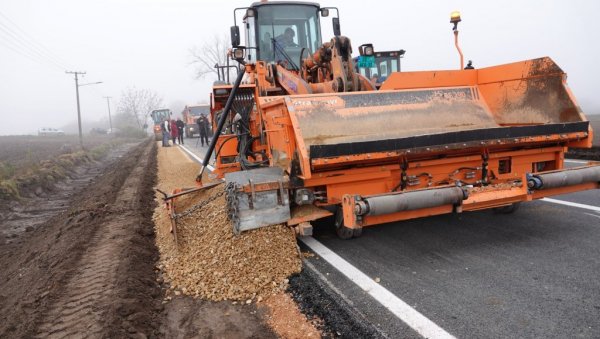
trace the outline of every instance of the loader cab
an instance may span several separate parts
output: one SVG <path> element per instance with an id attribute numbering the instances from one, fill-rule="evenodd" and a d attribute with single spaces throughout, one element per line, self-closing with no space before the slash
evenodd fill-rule
<path id="1" fill-rule="evenodd" d="M 397 51 L 390 51 L 374 52 L 374 64 L 364 65 L 367 67 L 361 67 L 360 56 L 355 58 L 354 59 L 355 70 L 373 82 L 378 89 L 392 72 L 401 72 L 401 57 L 402 59 L 406 51 L 401 49 Z"/>
<path id="2" fill-rule="evenodd" d="M 150 115 L 155 125 L 157 124 L 159 125 L 165 118 L 169 119 L 171 114 L 170 110 L 168 109 L 160 109 L 158 110 L 153 110 Z"/>
<path id="3" fill-rule="evenodd" d="M 232 47 L 244 48 L 246 52 L 245 59 L 249 62 L 263 61 L 271 63 L 284 62 L 289 69 L 297 68 L 302 58 L 306 58 L 309 54 L 313 54 L 322 44 L 320 21 L 320 17 L 329 16 L 329 8 L 321 8 L 317 3 L 278 1 L 271 1 L 267 2 L 258 2 L 247 8 L 239 8 L 235 10 L 246 10 L 243 18 L 245 46 L 240 46 L 238 26 L 232 26 Z M 334 33 L 339 36 L 339 17 L 333 17 Z"/>

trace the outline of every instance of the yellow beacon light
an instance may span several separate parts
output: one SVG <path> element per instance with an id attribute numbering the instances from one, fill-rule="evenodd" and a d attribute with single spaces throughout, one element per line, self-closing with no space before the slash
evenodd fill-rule
<path id="1" fill-rule="evenodd" d="M 458 11 L 453 11 L 450 16 L 451 16 L 450 24 L 451 23 L 457 23 L 461 21 L 460 12 Z"/>

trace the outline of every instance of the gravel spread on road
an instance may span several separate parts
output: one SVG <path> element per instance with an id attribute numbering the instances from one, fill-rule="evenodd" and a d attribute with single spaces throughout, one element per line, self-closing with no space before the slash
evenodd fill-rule
<path id="1" fill-rule="evenodd" d="M 203 207 L 177 220 L 177 247 L 175 243 L 166 209 L 158 209 L 154 216 L 157 242 L 161 256 L 159 267 L 162 271 L 164 280 L 177 292 L 214 301 L 233 300 L 250 303 L 284 290 L 288 287 L 288 276 L 301 270 L 301 260 L 293 231 L 285 225 L 276 225 L 245 232 L 238 236 L 234 235 L 226 211 L 225 196 L 218 194 L 224 190 L 224 184 L 179 200 L 176 205 L 186 209 L 206 200 L 212 200 Z M 172 148 L 159 148 L 158 157 L 158 167 L 159 189 L 171 193 L 175 188 L 192 187 L 200 166 L 190 161 L 179 149 Z M 157 198 L 162 204 L 161 195 L 157 193 Z M 178 213 L 183 212 L 178 207 Z"/>
<path id="2" fill-rule="evenodd" d="M 269 325 L 278 336 L 285 339 L 306 338 L 321 338 L 322 336 L 317 327 L 322 326 L 322 321 L 316 317 L 311 321 L 307 320 L 306 316 L 301 313 L 294 301 L 288 293 L 279 293 L 269 297 L 260 304 L 266 306 L 267 312 L 266 318 Z"/>

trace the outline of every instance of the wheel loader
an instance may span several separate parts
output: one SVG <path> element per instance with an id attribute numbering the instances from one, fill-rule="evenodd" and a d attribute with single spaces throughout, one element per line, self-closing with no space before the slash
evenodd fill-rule
<path id="1" fill-rule="evenodd" d="M 278 223 L 286 223 L 304 234 L 311 233 L 310 221 L 334 215 L 337 236 L 347 239 L 361 235 L 362 228 L 384 223 L 443 214 L 494 208 L 509 213 L 519 203 L 554 195 L 599 188 L 600 166 L 595 164 L 574 168 L 564 168 L 564 155 L 568 148 L 591 148 L 592 130 L 566 83 L 566 73 L 548 57 L 477 69 L 463 69 L 462 54 L 458 45 L 458 13 L 452 13 L 451 20 L 461 63 L 458 70 L 392 72 L 377 91 L 370 81 L 354 69 L 351 40 L 341 35 L 338 9 L 305 2 L 262 1 L 234 11 L 231 57 L 242 67 L 234 83 L 214 85 L 211 95 L 211 110 L 214 134 L 197 180 L 201 181 L 205 170 L 214 157 L 213 177 L 226 180 L 228 209 L 235 233 Z M 332 20 L 334 36 L 330 41 L 322 42 L 320 20 L 336 12 Z M 373 57 L 372 45 L 360 50 L 361 58 Z M 242 47 L 238 18 L 243 26 L 245 43 Z"/>
<path id="2" fill-rule="evenodd" d="M 358 56 L 353 59 L 355 71 L 359 72 L 364 76 L 370 79 L 374 83 L 376 88 L 380 88 L 383 82 L 391 72 L 401 72 L 401 59 L 405 56 L 406 51 L 402 49 L 401 50 L 387 51 L 378 51 L 374 53 L 373 57 Z M 359 46 L 359 50 L 362 48 L 372 47 L 372 44 L 367 44 Z"/>

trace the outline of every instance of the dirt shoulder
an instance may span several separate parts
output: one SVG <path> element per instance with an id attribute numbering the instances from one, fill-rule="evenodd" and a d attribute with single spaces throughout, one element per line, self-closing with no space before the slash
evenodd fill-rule
<path id="1" fill-rule="evenodd" d="M 3 268 L 0 275 L 3 288 L 0 292 L 0 337 L 8 338 L 19 337 L 75 336 L 84 333 L 95 336 L 124 337 L 135 334 L 153 335 L 157 334 L 154 323 L 161 307 L 160 300 L 161 291 L 155 280 L 154 264 L 157 256 L 153 243 L 153 231 L 150 218 L 154 206 L 152 188 L 155 168 L 154 143 L 147 142 L 136 147 L 85 189 L 73 196 L 67 210 L 53 217 L 32 232 L 24 234 L 18 243 L 0 245 L 0 264 Z"/>
<path id="2" fill-rule="evenodd" d="M 170 272 L 179 272 L 183 277 L 196 275 L 200 270 L 198 266 L 200 262 L 191 257 L 187 257 L 187 263 L 180 259 L 184 249 L 177 250 L 170 228 L 171 224 L 164 206 L 157 195 L 158 204 L 154 214 L 157 245 L 161 248 L 162 256 L 159 267 L 162 267 L 159 280 L 164 283 L 165 293 L 164 302 L 164 320 L 161 327 L 161 336 L 168 338 L 277 338 L 264 320 L 264 314 L 253 304 L 228 301 L 215 302 L 193 297 L 182 293 L 181 289 L 169 283 L 171 280 L 164 270 L 166 266 L 175 261 L 182 267 Z M 163 148 L 158 147 L 158 173 L 157 188 L 169 193 L 176 188 L 188 188 L 196 186 L 194 180 L 199 170 L 199 165 L 192 161 L 176 147 Z M 181 227 L 179 236 L 183 243 L 185 234 L 180 234 L 185 230 Z M 190 271 L 186 273 L 182 271 L 186 264 Z"/>
<path id="3" fill-rule="evenodd" d="M 91 183 L 95 181 L 97 177 L 121 158 L 133 147 L 138 143 L 127 143 L 115 145 L 106 151 L 105 155 L 97 160 L 88 159 L 79 165 L 73 164 L 63 178 L 55 178 L 45 187 L 37 187 L 29 197 L 21 197 L 15 200 L 3 200 L 0 209 L 0 243 L 20 241 L 19 236 L 24 232 L 30 232 L 55 215 L 67 209 L 73 196 Z"/>
<path id="4" fill-rule="evenodd" d="M 312 322 L 307 320 L 289 295 L 284 292 L 289 283 L 288 276 L 300 271 L 301 263 L 293 231 L 285 225 L 276 225 L 233 235 L 231 223 L 227 216 L 223 184 L 199 194 L 194 194 L 176 201 L 177 213 L 187 214 L 177 219 L 177 246 L 170 230 L 171 224 L 163 206 L 157 206 L 154 217 L 157 244 L 161 254 L 160 277 L 167 287 L 165 297 L 165 321 L 161 332 L 164 337 L 184 338 L 188 337 L 219 338 L 320 338 L 321 334 Z M 192 187 L 200 166 L 191 160 L 178 148 L 158 148 L 158 188 L 169 193 L 175 188 Z"/>

